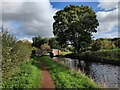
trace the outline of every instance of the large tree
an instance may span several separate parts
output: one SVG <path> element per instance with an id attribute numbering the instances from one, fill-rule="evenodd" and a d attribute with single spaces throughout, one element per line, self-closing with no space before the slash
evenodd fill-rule
<path id="1" fill-rule="evenodd" d="M 84 5 L 80 6 L 70 5 L 71 6 L 67 6 L 63 9 L 65 10 L 61 10 L 57 12 L 56 13 L 54 17 L 55 22 L 53 24 L 53 32 L 55 36 L 56 36 L 58 41 L 61 45 L 61 46 L 65 46 L 71 44 L 77 51 L 78 53 L 80 49 L 85 46 L 89 43 L 90 43 L 90 42 L 92 38 L 92 34 L 93 32 L 97 32 L 97 30 L 96 29 L 99 24 L 97 18 L 96 20 L 96 15 L 94 11 L 92 10 L 93 9 L 87 6 L 82 6 Z"/>
<path id="2" fill-rule="evenodd" d="M 42 38 L 39 36 L 37 37 L 33 37 L 32 39 L 33 41 L 32 46 L 34 46 L 38 48 L 41 48 L 42 45 L 46 43 L 48 43 L 48 39 L 46 38 Z"/>
<path id="3" fill-rule="evenodd" d="M 49 46 L 53 49 L 61 49 L 61 48 L 55 37 L 51 38 L 49 38 Z"/>

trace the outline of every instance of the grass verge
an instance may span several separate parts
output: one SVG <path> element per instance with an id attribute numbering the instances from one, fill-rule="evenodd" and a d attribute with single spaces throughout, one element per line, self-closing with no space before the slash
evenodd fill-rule
<path id="1" fill-rule="evenodd" d="M 41 71 L 39 67 L 38 66 L 38 61 L 35 60 L 35 58 L 32 58 L 30 61 L 25 64 L 22 64 L 19 69 L 19 72 L 13 75 L 6 80 L 3 80 L 2 84 L 2 88 L 10 88 L 14 89 L 19 88 L 39 88 L 40 83 Z"/>
<path id="2" fill-rule="evenodd" d="M 106 60 L 115 61 L 120 61 L 119 57 L 120 55 L 120 50 L 106 50 L 104 51 L 100 51 L 88 52 L 82 54 L 84 55 L 80 56 L 86 59 L 89 59 L 87 58 L 96 60 L 98 59 L 100 60 L 104 60 L 108 61 Z"/>
<path id="3" fill-rule="evenodd" d="M 101 62 L 110 64 L 119 65 L 120 65 L 120 58 L 119 60 L 120 53 L 120 49 L 111 49 L 113 50 L 109 50 L 95 51 L 91 52 L 93 51 L 84 52 L 79 54 L 73 54 L 75 53 L 65 55 L 65 57 L 72 58 L 76 58 L 80 60 L 93 61 Z"/>
<path id="4" fill-rule="evenodd" d="M 40 60 L 45 64 L 46 64 L 51 74 L 56 86 L 56 88 L 63 88 L 62 90 L 66 88 L 98 88 L 98 85 L 93 82 L 93 81 L 83 74 L 81 73 L 77 73 L 71 70 L 66 67 L 65 67 L 62 65 L 54 61 L 48 56 L 41 56 L 43 57 L 38 57 L 39 61 Z"/>

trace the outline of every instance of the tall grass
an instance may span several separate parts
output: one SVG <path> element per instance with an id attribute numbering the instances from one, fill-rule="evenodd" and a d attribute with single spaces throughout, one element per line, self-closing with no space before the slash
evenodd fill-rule
<path id="1" fill-rule="evenodd" d="M 32 60 L 26 63 L 27 64 L 22 64 L 19 69 L 19 71 L 20 72 L 16 73 L 7 79 L 8 80 L 3 81 L 2 86 L 2 88 L 13 88 L 11 89 L 20 88 L 39 88 L 41 74 L 41 70 L 37 67 L 36 66 L 36 65 L 32 63 L 35 63 L 35 60 L 34 59 L 30 59 Z"/>

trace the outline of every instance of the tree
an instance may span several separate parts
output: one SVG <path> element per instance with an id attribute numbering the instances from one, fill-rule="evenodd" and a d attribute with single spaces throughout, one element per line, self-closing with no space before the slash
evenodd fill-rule
<path id="1" fill-rule="evenodd" d="M 49 46 L 53 49 L 60 49 L 61 48 L 55 37 L 53 38 L 49 38 Z"/>
<path id="2" fill-rule="evenodd" d="M 98 39 L 92 42 L 92 50 L 95 51 L 102 49 L 101 48 L 101 41 L 102 40 Z"/>
<path id="3" fill-rule="evenodd" d="M 38 37 L 34 37 L 32 38 L 33 40 L 32 46 L 34 46 L 38 48 L 42 48 L 41 47 L 44 43 L 48 43 L 48 39 L 46 38 L 41 38 L 39 35 Z"/>
<path id="4" fill-rule="evenodd" d="M 95 39 L 97 40 L 93 41 L 92 46 L 92 50 L 95 51 L 100 50 L 111 49 L 116 48 L 113 42 L 109 39 L 103 38 L 99 38 L 101 39 Z"/>
<path id="5" fill-rule="evenodd" d="M 53 32 L 54 34 L 57 38 L 57 40 L 61 46 L 72 45 L 78 53 L 79 51 L 79 50 L 91 42 L 92 37 L 92 33 L 97 31 L 96 29 L 99 24 L 97 18 L 96 20 L 96 15 L 94 11 L 92 10 L 93 9 L 87 6 L 82 6 L 84 5 L 80 6 L 70 5 L 71 6 L 67 6 L 62 10 L 58 11 L 54 17 L 53 17 L 55 21 L 53 24 Z"/>
<path id="6" fill-rule="evenodd" d="M 110 40 L 106 39 L 103 39 L 105 40 L 101 40 L 101 50 L 107 49 L 111 49 L 115 48 L 114 42 L 113 44 Z"/>
<path id="7" fill-rule="evenodd" d="M 112 40 L 116 47 L 119 48 L 120 48 L 120 38 L 113 38 Z"/>
<path id="8" fill-rule="evenodd" d="M 47 44 L 49 43 L 43 43 L 45 44 L 41 45 L 41 49 L 44 51 L 51 52 L 51 49 L 49 45 Z"/>

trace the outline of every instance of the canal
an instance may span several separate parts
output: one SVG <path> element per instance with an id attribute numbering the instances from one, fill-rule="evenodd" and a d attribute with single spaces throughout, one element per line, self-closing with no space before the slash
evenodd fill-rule
<path id="1" fill-rule="evenodd" d="M 80 62 L 77 61 L 79 60 L 67 58 L 55 57 L 53 59 L 58 61 L 59 62 L 60 62 L 68 66 L 69 68 L 74 69 L 79 68 L 80 70 L 81 71 L 89 77 L 91 78 L 98 84 L 102 87 L 109 88 L 116 88 L 120 87 L 120 72 L 119 74 L 120 70 L 120 66 L 109 64 L 105 64 L 98 62 L 87 62 L 83 60 L 80 60 Z"/>

